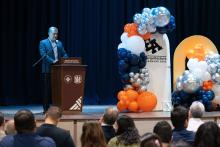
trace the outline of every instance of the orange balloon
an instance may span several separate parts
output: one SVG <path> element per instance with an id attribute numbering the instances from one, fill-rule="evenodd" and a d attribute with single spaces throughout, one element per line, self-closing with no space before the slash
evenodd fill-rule
<path id="1" fill-rule="evenodd" d="M 210 81 L 204 81 L 202 87 L 204 90 L 211 90 L 212 89 L 214 84 L 213 81 L 209 80 Z"/>
<path id="2" fill-rule="evenodd" d="M 124 101 L 119 101 L 117 104 L 117 109 L 121 112 L 127 109 L 127 108 Z"/>
<path id="3" fill-rule="evenodd" d="M 131 89 L 126 91 L 126 95 L 129 101 L 135 101 L 136 100 L 138 96 L 138 92 L 134 90 Z"/>
<path id="4" fill-rule="evenodd" d="M 133 112 L 137 112 L 138 110 L 138 103 L 136 101 L 132 101 L 132 103 L 131 101 L 128 107 L 129 110 Z"/>
<path id="5" fill-rule="evenodd" d="M 138 105 L 140 110 L 147 112 L 152 111 L 155 107 L 157 103 L 157 99 L 155 95 L 153 93 L 149 92 L 143 92 L 138 96 L 137 101 Z"/>
<path id="6" fill-rule="evenodd" d="M 123 91 L 119 91 L 117 95 L 118 100 L 121 100 L 124 95 L 125 97 L 126 93 L 126 92 L 122 90 Z"/>
<path id="7" fill-rule="evenodd" d="M 152 34 L 151 33 L 147 33 L 143 35 L 138 34 L 140 35 L 138 36 L 140 36 L 145 40 L 146 40 L 150 39 Z"/>

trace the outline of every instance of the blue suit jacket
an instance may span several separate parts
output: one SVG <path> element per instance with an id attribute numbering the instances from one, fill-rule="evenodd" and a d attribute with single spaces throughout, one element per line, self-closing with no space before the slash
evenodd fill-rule
<path id="1" fill-rule="evenodd" d="M 47 39 L 49 38 L 45 39 L 41 41 L 40 40 L 39 49 L 40 55 L 42 56 L 46 55 L 43 60 L 42 63 L 42 73 L 50 73 L 51 67 L 51 65 L 55 59 L 55 58 L 52 45 L 49 39 Z M 59 40 L 57 43 L 57 45 L 58 59 L 62 57 L 66 58 L 69 56 L 66 53 L 62 44 Z"/>

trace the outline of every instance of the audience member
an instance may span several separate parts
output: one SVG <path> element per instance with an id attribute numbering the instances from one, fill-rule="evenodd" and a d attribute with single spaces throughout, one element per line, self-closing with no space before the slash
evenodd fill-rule
<path id="1" fill-rule="evenodd" d="M 75 145 L 70 134 L 70 132 L 61 128 L 57 127 L 58 121 L 59 123 L 61 116 L 62 118 L 62 111 L 59 107 L 53 106 L 51 106 L 48 110 L 45 115 L 45 123 L 40 126 L 37 130 L 37 134 L 44 137 L 48 137 L 52 138 L 55 142 L 57 147 L 75 147 Z"/>
<path id="2" fill-rule="evenodd" d="M 192 145 L 182 140 L 180 140 L 179 141 L 172 143 L 172 142 L 166 147 L 194 147 Z"/>
<path id="3" fill-rule="evenodd" d="M 5 125 L 5 131 L 6 135 L 15 135 L 17 133 L 15 128 L 14 121 L 12 118 L 11 120 L 7 121 Z"/>
<path id="4" fill-rule="evenodd" d="M 141 138 L 141 143 L 140 147 L 162 147 L 162 143 L 160 138 L 157 134 L 153 133 L 148 133 L 144 134 Z"/>
<path id="5" fill-rule="evenodd" d="M 198 129 L 196 133 L 194 144 L 194 147 L 220 147 L 220 130 L 218 126 L 215 122 L 205 122 L 207 123 L 203 123 Z"/>
<path id="6" fill-rule="evenodd" d="M 189 120 L 187 130 L 191 131 L 196 132 L 199 126 L 204 123 L 201 119 L 205 111 L 204 105 L 200 102 L 198 101 L 194 101 L 190 107 L 189 114 Z"/>
<path id="7" fill-rule="evenodd" d="M 110 147 L 117 147 L 115 146 L 125 147 L 129 146 L 130 147 L 139 147 L 140 145 L 140 136 L 133 120 L 131 117 L 124 115 L 120 116 L 119 116 L 115 124 L 116 126 L 116 137 L 113 138 L 109 141 L 107 146 Z"/>
<path id="8" fill-rule="evenodd" d="M 153 132 L 159 136 L 162 142 L 162 146 L 164 147 L 168 147 L 166 146 L 171 142 L 172 134 L 172 129 L 170 125 L 167 121 L 161 121 L 157 123 L 154 127 Z"/>
<path id="9" fill-rule="evenodd" d="M 83 125 L 82 129 L 81 142 L 81 146 L 84 147 L 106 147 L 106 144 L 104 134 L 100 125 L 98 122 L 85 122 Z"/>
<path id="10" fill-rule="evenodd" d="M 172 141 L 175 142 L 181 140 L 182 140 L 190 144 L 193 144 L 195 135 L 195 133 L 191 131 L 186 130 L 186 129 L 188 125 L 188 111 L 185 107 L 179 106 L 175 107 L 171 112 L 171 121 L 174 127 L 174 129 L 172 133 Z"/>
<path id="11" fill-rule="evenodd" d="M 6 134 L 5 133 L 4 126 L 5 124 L 4 115 L 1 111 L 0 113 L 0 140 L 2 140 L 2 139 Z"/>
<path id="12" fill-rule="evenodd" d="M 104 133 L 105 139 L 106 139 L 106 143 L 108 143 L 111 138 L 115 137 L 115 131 L 113 127 L 114 124 L 118 116 L 118 112 L 117 110 L 112 108 L 113 107 L 108 107 L 110 108 L 106 108 L 103 115 L 100 120 L 101 126 Z"/>
<path id="13" fill-rule="evenodd" d="M 20 110 L 15 114 L 14 119 L 15 126 L 17 133 L 16 135 L 8 135 L 1 140 L 0 145 L 2 147 L 56 147 L 56 145 L 54 141 L 51 138 L 47 137 L 42 137 L 38 135 L 35 133 L 36 125 L 35 119 L 33 114 L 31 111 L 27 110 L 23 109 L 25 110 Z"/>

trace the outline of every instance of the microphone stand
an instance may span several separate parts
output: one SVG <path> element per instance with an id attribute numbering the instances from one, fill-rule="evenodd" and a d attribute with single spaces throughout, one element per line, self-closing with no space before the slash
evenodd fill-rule
<path id="1" fill-rule="evenodd" d="M 34 67 L 42 60 L 52 51 L 54 51 L 52 50 L 54 49 L 50 50 L 46 53 L 38 60 L 31 66 Z"/>

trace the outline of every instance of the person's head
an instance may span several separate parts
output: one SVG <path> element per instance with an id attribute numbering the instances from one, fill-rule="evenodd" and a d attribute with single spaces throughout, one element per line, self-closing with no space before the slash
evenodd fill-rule
<path id="1" fill-rule="evenodd" d="M 153 133 L 148 133 L 144 134 L 141 138 L 141 143 L 140 147 L 162 147 L 162 144 L 159 136 Z"/>
<path id="2" fill-rule="evenodd" d="M 205 111 L 204 105 L 200 102 L 199 101 L 195 101 L 191 104 L 189 112 L 190 113 L 190 117 L 196 118 L 200 118 L 204 115 L 203 114 Z"/>
<path id="3" fill-rule="evenodd" d="M 103 123 L 110 125 L 113 125 L 115 122 L 118 116 L 118 111 L 117 110 L 112 108 L 113 107 L 108 107 L 110 108 L 106 108 L 104 112 L 104 114 L 102 118 Z"/>
<path id="4" fill-rule="evenodd" d="M 98 122 L 85 122 L 83 125 L 82 129 L 81 142 L 82 147 L 105 147 L 106 145 L 104 134 L 100 125 Z"/>
<path id="5" fill-rule="evenodd" d="M 4 115 L 1 111 L 0 114 L 0 127 L 3 126 L 4 126 L 4 121 L 5 123 L 4 116 Z"/>
<path id="6" fill-rule="evenodd" d="M 16 129 L 18 133 L 33 132 L 35 130 L 36 126 L 36 124 L 35 119 L 33 114 L 30 110 L 24 109 L 23 110 L 19 110 L 14 116 L 14 120 L 15 128 Z"/>
<path id="7" fill-rule="evenodd" d="M 118 140 L 119 143 L 122 143 L 126 145 L 137 143 L 141 142 L 140 141 L 140 136 L 138 131 L 135 125 L 134 120 L 130 117 L 126 115 L 122 115 L 118 117 L 118 120 L 117 118 L 115 125 L 116 123 L 116 135 L 119 135 Z"/>
<path id="8" fill-rule="evenodd" d="M 180 140 L 175 142 L 174 142 L 168 145 L 167 147 L 192 147 L 192 145 L 182 140 Z"/>
<path id="9" fill-rule="evenodd" d="M 178 106 L 174 108 L 171 112 L 171 121 L 172 123 L 175 128 L 187 128 L 188 124 L 188 109 L 182 106 Z"/>
<path id="10" fill-rule="evenodd" d="M 203 124 L 202 124 L 198 129 L 195 136 L 194 146 L 197 147 L 219 147 L 220 145 L 220 129 L 216 123 L 214 122 L 207 122 Z"/>
<path id="11" fill-rule="evenodd" d="M 52 28 L 51 26 L 48 30 L 48 35 L 50 40 L 52 41 L 56 41 L 56 40 L 58 37 L 58 28 L 52 26 Z"/>
<path id="12" fill-rule="evenodd" d="M 13 135 L 17 133 L 15 128 L 14 121 L 12 118 L 11 120 L 7 121 L 7 123 L 5 125 L 5 131 L 6 135 Z"/>
<path id="13" fill-rule="evenodd" d="M 165 143 L 170 143 L 172 136 L 172 129 L 170 125 L 167 121 L 161 121 L 157 123 L 154 127 L 153 132 L 158 135 L 161 139 L 162 142 Z"/>
<path id="14" fill-rule="evenodd" d="M 51 106 L 47 111 L 45 115 L 46 119 L 45 117 L 45 122 L 51 123 L 56 125 L 60 120 L 60 119 L 62 116 L 62 111 L 59 107 L 55 106 Z"/>

